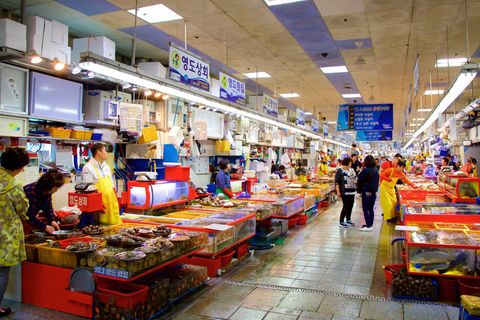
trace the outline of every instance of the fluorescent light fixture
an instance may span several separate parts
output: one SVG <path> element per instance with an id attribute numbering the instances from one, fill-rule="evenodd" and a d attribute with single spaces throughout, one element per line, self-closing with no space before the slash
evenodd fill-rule
<path id="1" fill-rule="evenodd" d="M 430 114 L 428 118 L 423 124 L 413 135 L 414 138 L 418 137 L 421 133 L 431 126 L 437 119 L 455 100 L 475 78 L 477 73 L 478 65 L 474 65 L 477 67 L 468 69 L 464 66 L 465 70 L 462 69 L 457 75 L 455 79 L 451 85 L 447 90 L 438 103 L 434 111 Z M 405 148 L 408 147 L 410 143 L 405 146 Z M 413 139 L 410 141 L 413 142 Z"/>
<path id="2" fill-rule="evenodd" d="M 122 86 L 123 89 L 127 89 L 131 88 L 132 85 L 129 83 L 124 83 Z"/>
<path id="3" fill-rule="evenodd" d="M 330 122 L 326 122 L 329 124 L 336 124 L 336 121 L 332 121 Z"/>
<path id="4" fill-rule="evenodd" d="M 421 112 L 428 112 L 432 110 L 433 109 L 427 108 L 429 109 L 419 109 L 416 111 Z"/>
<path id="5" fill-rule="evenodd" d="M 304 1 L 306 0 L 264 0 L 265 2 L 268 6 L 272 6 L 286 4 L 297 2 Z"/>
<path id="6" fill-rule="evenodd" d="M 420 124 L 411 123 L 410 126 L 419 126 Z"/>
<path id="7" fill-rule="evenodd" d="M 348 72 L 348 70 L 346 66 L 335 66 L 331 67 L 326 67 L 320 68 L 322 72 L 326 74 L 333 73 L 344 73 Z"/>
<path id="8" fill-rule="evenodd" d="M 342 94 L 342 97 L 345 98 L 361 98 L 361 95 L 357 93 L 355 94 Z"/>
<path id="9" fill-rule="evenodd" d="M 283 98 L 295 98 L 300 97 L 300 95 L 296 93 L 287 93 L 283 94 L 281 94 L 279 95 Z"/>
<path id="10" fill-rule="evenodd" d="M 139 8 L 138 8 L 137 12 L 137 16 L 141 19 L 150 23 L 155 23 L 164 22 L 183 19 L 182 17 L 164 5 L 162 4 L 153 5 Z M 135 16 L 135 8 L 127 11 Z"/>
<path id="11" fill-rule="evenodd" d="M 417 118 L 412 120 L 416 121 L 421 121 L 426 119 L 424 118 Z"/>
<path id="12" fill-rule="evenodd" d="M 271 77 L 268 73 L 264 72 L 254 72 L 250 73 L 244 73 L 243 75 L 249 78 L 254 79 L 265 78 L 269 78 Z"/>
<path id="13" fill-rule="evenodd" d="M 319 134 L 301 129 L 295 126 L 269 118 L 264 115 L 247 110 L 241 109 L 227 105 L 218 101 L 213 97 L 205 96 L 199 94 L 181 90 L 173 85 L 167 85 L 157 80 L 136 73 L 127 69 L 129 65 L 122 69 L 122 66 L 111 66 L 104 62 L 98 61 L 84 61 L 79 64 L 83 69 L 93 71 L 108 78 L 115 79 L 119 82 L 126 82 L 131 83 L 137 86 L 149 88 L 153 90 L 159 91 L 169 95 L 181 98 L 187 101 L 192 101 L 209 109 L 216 109 L 229 112 L 271 125 L 287 129 L 313 139 L 323 139 Z"/>
<path id="14" fill-rule="evenodd" d="M 305 115 L 314 115 L 310 112 L 305 112 Z"/>
<path id="15" fill-rule="evenodd" d="M 438 90 L 426 90 L 424 93 L 424 95 L 432 95 L 443 94 L 444 92 L 445 91 L 440 89 Z"/>
<path id="16" fill-rule="evenodd" d="M 453 59 L 441 59 L 437 60 L 435 67 L 456 67 L 461 66 L 467 62 L 469 60 L 466 58 L 455 58 Z"/>

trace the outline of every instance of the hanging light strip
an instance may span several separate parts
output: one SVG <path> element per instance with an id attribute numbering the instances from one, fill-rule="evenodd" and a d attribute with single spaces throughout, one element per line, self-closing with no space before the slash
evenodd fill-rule
<path id="1" fill-rule="evenodd" d="M 432 125 L 437 119 L 458 97 L 473 80 L 476 76 L 479 65 L 477 64 L 467 64 L 462 67 L 462 69 L 456 76 L 453 82 L 445 92 L 437 104 L 434 110 L 432 111 L 427 119 L 419 129 L 413 134 L 413 138 L 405 145 L 405 149 L 424 131 Z"/>
<path id="2" fill-rule="evenodd" d="M 189 91 L 184 91 L 177 86 L 179 85 L 167 79 L 156 79 L 150 76 L 139 73 L 136 68 L 131 67 L 115 61 L 111 61 L 91 53 L 81 53 L 82 61 L 78 64 L 81 68 L 92 71 L 103 76 L 114 79 L 117 81 L 131 83 L 141 87 L 149 88 L 156 91 L 160 91 L 166 94 L 177 97 L 216 109 L 246 117 L 305 135 L 310 138 L 323 140 L 323 137 L 316 133 L 307 131 L 283 122 L 269 118 L 265 115 L 248 110 L 248 111 L 219 102 L 215 97 L 207 97 L 195 92 Z M 338 145 L 342 142 L 335 141 Z"/>

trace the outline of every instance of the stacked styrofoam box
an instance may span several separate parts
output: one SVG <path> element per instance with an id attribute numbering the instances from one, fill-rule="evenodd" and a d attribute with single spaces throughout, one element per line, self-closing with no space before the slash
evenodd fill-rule
<path id="1" fill-rule="evenodd" d="M 141 70 L 158 77 L 165 78 L 166 73 L 166 69 L 161 63 L 157 62 L 140 62 L 142 63 L 138 63 L 138 68 Z"/>
<path id="2" fill-rule="evenodd" d="M 52 60 L 56 58 L 60 61 L 70 65 L 71 61 L 71 49 L 68 45 L 68 26 L 54 20 L 50 21 L 38 16 L 30 16 L 26 18 L 27 28 L 27 50 L 29 51 L 34 50 L 43 57 Z"/>
<path id="3" fill-rule="evenodd" d="M 26 50 L 26 26 L 22 24 L 6 18 L 0 20 L 0 47 L 4 46 L 13 49 L 25 52 Z"/>
<path id="4" fill-rule="evenodd" d="M 73 42 L 72 58 L 72 62 L 77 63 L 80 61 L 80 53 L 83 52 L 89 51 L 93 53 L 112 60 L 115 60 L 115 42 L 103 36 L 97 36 L 99 37 L 82 38 L 74 39 Z"/>

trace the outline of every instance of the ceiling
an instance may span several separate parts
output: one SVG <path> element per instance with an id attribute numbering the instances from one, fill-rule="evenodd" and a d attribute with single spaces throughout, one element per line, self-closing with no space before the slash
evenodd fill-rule
<path id="1" fill-rule="evenodd" d="M 291 108 L 298 106 L 312 113 L 322 112 L 328 121 L 336 121 L 336 106 L 348 103 L 370 103 L 369 98 L 373 94 L 376 103 L 393 103 L 395 112 L 394 139 L 399 139 L 408 99 L 409 88 L 413 81 L 413 71 L 417 53 L 419 58 L 420 92 L 412 101 L 413 109 L 408 119 L 423 118 L 428 114 L 415 111 L 421 106 L 436 104 L 438 97 L 421 95 L 431 84 L 436 88 L 446 88 L 460 68 L 435 68 L 436 59 L 467 57 L 465 10 L 465 0 L 309 0 L 269 7 L 263 0 L 165 0 L 138 0 L 139 7 L 162 3 L 186 19 L 162 23 L 150 24 L 138 18 L 136 56 L 159 61 L 167 66 L 169 41 L 184 46 L 186 25 L 186 39 L 189 49 L 210 61 L 212 76 L 218 77 L 218 69 L 228 70 L 246 81 L 247 89 L 252 93 L 298 93 L 300 98 L 279 99 L 280 105 Z M 72 35 L 79 37 L 104 35 L 116 42 L 117 52 L 130 57 L 134 27 L 134 16 L 125 11 L 135 7 L 134 0 L 27 0 L 27 15 L 35 14 L 67 24 Z M 469 53 L 473 62 L 480 63 L 480 1 L 467 0 L 469 41 Z M 346 65 L 349 73 L 323 74 L 319 67 Z M 258 71 L 268 72 L 272 78 L 248 80 L 241 73 Z M 465 107 L 472 98 L 470 87 L 456 103 L 456 111 Z M 20 0 L 0 0 L 0 7 L 10 10 L 19 10 Z M 480 91 L 480 77 L 473 81 L 474 98 Z M 343 93 L 360 93 L 363 98 L 343 99 Z M 366 62 L 362 65 L 354 64 L 360 56 Z"/>

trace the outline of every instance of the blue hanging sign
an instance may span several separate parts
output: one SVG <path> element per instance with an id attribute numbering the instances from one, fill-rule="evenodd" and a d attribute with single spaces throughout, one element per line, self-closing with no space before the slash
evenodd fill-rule
<path id="1" fill-rule="evenodd" d="M 319 121 L 315 119 L 312 119 L 312 130 L 317 133 L 319 133 Z"/>
<path id="2" fill-rule="evenodd" d="M 298 108 L 296 110 L 296 115 L 297 125 L 301 126 L 305 126 L 305 112 L 302 110 Z"/>
<path id="3" fill-rule="evenodd" d="M 169 61 L 169 78 L 175 81 L 181 82 L 191 86 L 208 92 L 210 91 L 209 72 L 209 63 L 200 58 L 192 53 L 189 53 L 184 49 L 172 43 L 170 44 Z"/>
<path id="4" fill-rule="evenodd" d="M 263 94 L 263 112 L 267 114 L 276 118 L 278 118 L 278 101 L 269 96 L 265 94 Z"/>
<path id="5" fill-rule="evenodd" d="M 337 120 L 337 131 L 346 130 L 353 130 L 354 128 L 354 106 L 352 105 L 340 105 L 339 108 Z"/>
<path id="6" fill-rule="evenodd" d="M 219 97 L 228 101 L 244 106 L 246 105 L 245 94 L 245 83 L 230 75 L 223 70 L 219 70 L 220 88 Z"/>
<path id="7" fill-rule="evenodd" d="M 369 105 L 354 105 L 354 130 L 369 130 L 380 131 L 393 130 L 393 104 L 373 104 Z"/>
<path id="8" fill-rule="evenodd" d="M 392 141 L 393 135 L 392 136 L 392 131 L 357 131 L 356 134 L 356 141 Z"/>

